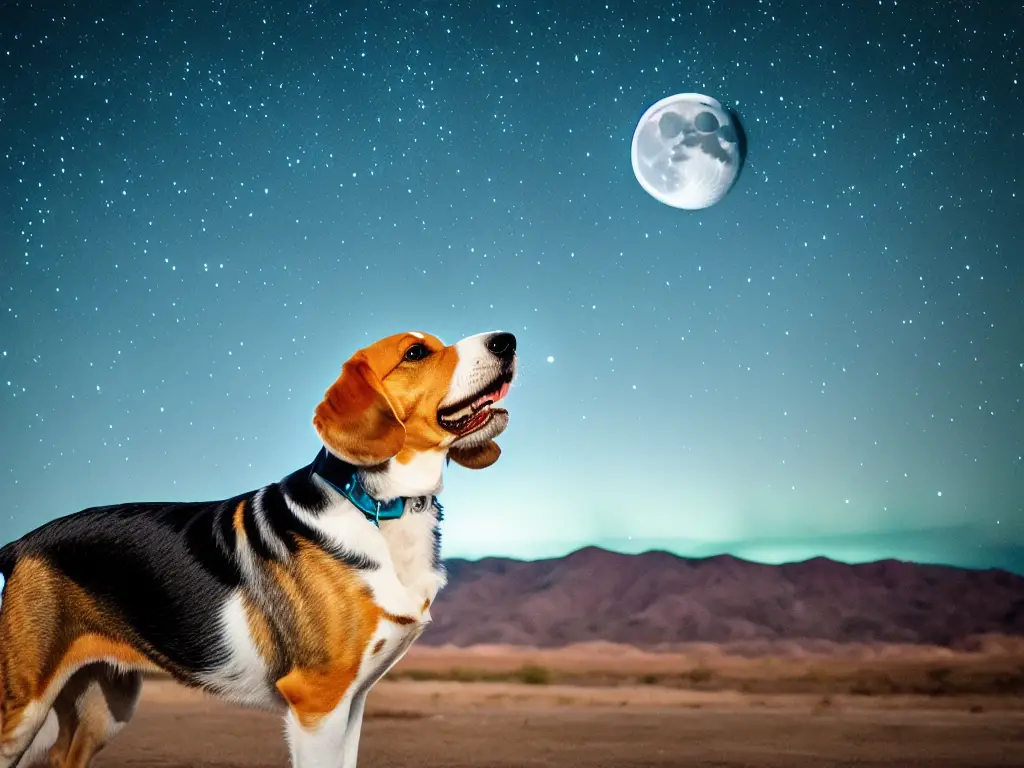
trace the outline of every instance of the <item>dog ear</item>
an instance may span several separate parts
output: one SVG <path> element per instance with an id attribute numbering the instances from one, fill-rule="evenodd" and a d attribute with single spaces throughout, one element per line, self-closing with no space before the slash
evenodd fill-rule
<path id="1" fill-rule="evenodd" d="M 480 445 L 465 448 L 454 446 L 449 449 L 448 456 L 459 465 L 471 469 L 482 469 L 490 466 L 496 462 L 501 454 L 501 449 L 494 440 L 490 440 Z"/>
<path id="2" fill-rule="evenodd" d="M 316 408 L 313 424 L 325 446 L 338 456 L 356 465 L 367 466 L 383 463 L 399 453 L 405 441 L 405 429 L 384 392 L 382 384 L 362 354 L 357 354 L 343 365 L 340 377 L 328 388 L 322 401 Z"/>

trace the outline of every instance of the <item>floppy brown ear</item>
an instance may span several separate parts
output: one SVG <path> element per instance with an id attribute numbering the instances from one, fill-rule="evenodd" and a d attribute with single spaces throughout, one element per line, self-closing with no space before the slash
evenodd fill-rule
<path id="1" fill-rule="evenodd" d="M 383 463 L 399 453 L 405 441 L 405 429 L 388 400 L 379 379 L 361 355 L 356 355 L 343 365 L 341 375 L 327 390 L 323 400 L 316 408 L 313 424 L 325 445 L 338 456 L 354 464 L 365 466 Z"/>
<path id="2" fill-rule="evenodd" d="M 482 469 L 490 466 L 496 462 L 501 454 L 501 450 L 495 441 L 489 440 L 481 445 L 465 448 L 454 446 L 449 449 L 448 456 L 461 466 L 471 469 Z"/>

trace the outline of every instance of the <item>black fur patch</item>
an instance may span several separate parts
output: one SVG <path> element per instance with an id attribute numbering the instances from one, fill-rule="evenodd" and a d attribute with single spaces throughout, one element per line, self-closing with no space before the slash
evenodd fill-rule
<path id="1" fill-rule="evenodd" d="M 256 557 L 265 560 L 275 559 L 273 551 L 264 539 L 256 518 L 258 514 L 255 497 L 247 503 L 242 513 L 242 521 L 246 542 Z"/>
<path id="2" fill-rule="evenodd" d="M 216 515 L 217 524 L 214 532 L 217 543 L 222 553 L 233 558 L 237 542 L 237 535 L 234 526 L 234 510 L 225 502 L 221 506 Z"/>
<path id="3" fill-rule="evenodd" d="M 312 476 L 313 469 L 311 464 L 285 477 L 280 483 L 285 494 L 294 502 L 303 508 L 313 513 L 319 513 L 327 507 L 329 500 L 320 487 L 313 481 Z"/>
<path id="4" fill-rule="evenodd" d="M 432 504 L 435 510 L 435 524 L 433 530 L 433 542 L 432 565 L 433 569 L 441 574 L 445 573 L 445 568 L 441 556 L 442 543 L 441 524 L 444 518 L 443 505 L 434 497 Z"/>
<path id="5" fill-rule="evenodd" d="M 0 547 L 0 575 L 9 578 L 13 570 L 16 560 L 16 548 L 17 542 L 13 542 Z"/>
<path id="6" fill-rule="evenodd" d="M 170 504 L 150 503 L 91 508 L 51 522 L 26 535 L 17 545 L 17 556 L 32 555 L 43 559 L 93 596 L 102 609 L 131 626 L 143 642 L 168 662 L 172 672 L 187 682 L 194 682 L 194 674 L 212 670 L 227 660 L 227 649 L 223 646 L 218 617 L 211 614 L 211 606 L 221 605 L 242 579 L 236 563 L 219 549 L 214 529 L 219 503 Z"/>
<path id="7" fill-rule="evenodd" d="M 288 507 L 286 500 L 279 484 L 265 488 L 260 500 L 260 508 L 269 527 L 290 552 L 294 553 L 297 548 L 297 540 L 301 538 L 320 544 L 319 535 L 304 522 L 295 516 Z"/>

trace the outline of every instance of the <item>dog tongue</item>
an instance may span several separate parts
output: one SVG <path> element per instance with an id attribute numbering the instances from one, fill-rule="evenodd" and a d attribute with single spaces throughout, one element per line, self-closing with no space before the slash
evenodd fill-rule
<path id="1" fill-rule="evenodd" d="M 505 382 L 500 388 L 497 393 L 492 392 L 483 395 L 473 402 L 472 407 L 475 409 L 489 402 L 494 403 L 498 402 L 508 394 L 510 387 L 509 383 Z"/>
<path id="2" fill-rule="evenodd" d="M 490 410 L 482 410 L 474 414 L 462 429 L 459 434 L 464 434 L 475 429 L 490 417 Z"/>

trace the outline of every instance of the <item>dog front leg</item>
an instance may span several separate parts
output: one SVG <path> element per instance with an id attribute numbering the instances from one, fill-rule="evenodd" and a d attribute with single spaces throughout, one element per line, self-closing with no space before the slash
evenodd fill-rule
<path id="1" fill-rule="evenodd" d="M 315 722 L 304 722 L 302 716 L 296 713 L 294 709 L 290 710 L 286 717 L 286 732 L 290 749 L 292 768 L 342 768 L 348 750 L 347 743 L 349 720 L 353 700 L 347 696 L 340 701 L 335 709 Z"/>
<path id="2" fill-rule="evenodd" d="M 348 745 L 353 705 L 357 705 L 361 720 L 362 697 L 358 688 L 354 685 L 355 675 L 342 670 L 311 671 L 294 670 L 278 682 L 277 687 L 287 702 L 289 708 L 285 718 L 285 727 L 293 768 L 341 768 L 348 765 L 346 755 L 354 751 Z"/>
<path id="3" fill-rule="evenodd" d="M 364 687 L 353 696 L 348 715 L 348 721 L 343 754 L 342 768 L 357 768 L 358 753 L 363 717 L 368 689 Z"/>

